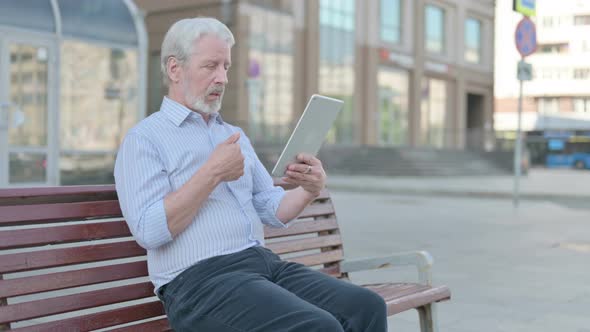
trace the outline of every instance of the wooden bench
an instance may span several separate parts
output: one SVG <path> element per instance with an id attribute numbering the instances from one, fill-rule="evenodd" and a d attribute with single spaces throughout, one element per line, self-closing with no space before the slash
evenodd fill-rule
<path id="1" fill-rule="evenodd" d="M 162 305 L 154 295 L 152 285 L 147 278 L 146 251 L 133 240 L 121 214 L 114 186 L 99 186 L 48 187 L 0 190 L 0 330 L 29 331 L 83 331 L 108 328 L 117 331 L 170 331 Z M 431 285 L 431 256 L 424 252 L 414 252 L 369 259 L 344 261 L 342 241 L 329 193 L 325 191 L 286 229 L 265 229 L 267 247 L 287 259 L 320 269 L 325 273 L 340 278 L 348 278 L 348 273 L 362 270 L 404 265 L 413 265 L 418 268 L 420 283 L 386 283 L 366 286 L 383 296 L 388 306 L 388 314 L 393 315 L 413 308 L 418 309 L 422 331 L 436 331 L 434 303 L 450 299 L 450 290 L 444 286 L 435 287 Z"/>

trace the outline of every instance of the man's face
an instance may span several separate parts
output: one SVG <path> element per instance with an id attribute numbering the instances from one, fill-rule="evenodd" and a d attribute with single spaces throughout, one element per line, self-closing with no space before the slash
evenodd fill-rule
<path id="1" fill-rule="evenodd" d="M 182 87 L 186 104 L 194 110 L 208 114 L 220 111 L 225 86 L 228 82 L 227 76 L 227 72 L 231 64 L 231 51 L 227 43 L 215 36 L 211 35 L 204 35 L 197 40 L 195 44 L 197 52 L 192 53 L 188 61 L 182 71 Z"/>

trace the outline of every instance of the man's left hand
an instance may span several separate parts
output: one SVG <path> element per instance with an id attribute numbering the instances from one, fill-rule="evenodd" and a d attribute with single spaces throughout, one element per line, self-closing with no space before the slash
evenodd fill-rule
<path id="1" fill-rule="evenodd" d="M 284 182 L 300 186 L 306 191 L 316 196 L 318 196 L 325 185 L 326 178 L 326 174 L 323 168 L 321 161 L 312 155 L 302 153 L 297 156 L 297 162 L 288 165 L 285 175 L 282 179 Z"/>

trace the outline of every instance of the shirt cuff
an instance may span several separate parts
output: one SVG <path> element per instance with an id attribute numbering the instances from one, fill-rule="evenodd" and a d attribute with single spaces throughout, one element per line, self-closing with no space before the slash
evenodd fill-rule
<path id="1" fill-rule="evenodd" d="M 280 204 L 286 193 L 283 188 L 278 187 L 281 191 L 270 198 L 267 203 L 267 209 L 268 213 L 263 220 L 264 223 L 270 226 L 280 228 L 286 228 L 289 226 L 277 218 L 276 214 Z"/>
<path id="2" fill-rule="evenodd" d="M 144 232 L 143 236 L 146 249 L 159 247 L 173 240 L 172 235 L 168 227 L 164 204 L 164 200 L 163 199 L 153 204 L 146 212 L 144 223 Z"/>

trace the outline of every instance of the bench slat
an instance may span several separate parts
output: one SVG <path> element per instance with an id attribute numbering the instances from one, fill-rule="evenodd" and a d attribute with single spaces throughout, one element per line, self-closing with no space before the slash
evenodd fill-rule
<path id="1" fill-rule="evenodd" d="M 138 324 L 116 329 L 111 330 L 108 332 L 134 332 L 138 331 L 145 332 L 155 332 L 172 331 L 172 330 L 166 317 L 162 319 L 160 319 L 148 322 Z"/>
<path id="2" fill-rule="evenodd" d="M 123 220 L 116 222 L 108 222 L 61 226 L 14 230 L 6 231 L 0 231 L 0 250 L 7 249 L 21 248 L 35 246 L 93 240 L 131 236 L 128 226 Z"/>
<path id="3" fill-rule="evenodd" d="M 114 326 L 154 317 L 165 315 L 164 309 L 160 301 L 155 301 L 106 311 L 87 315 L 64 319 L 53 322 L 43 323 L 31 326 L 15 329 L 12 331 L 19 332 L 51 332 L 74 331 L 87 331 Z"/>
<path id="4" fill-rule="evenodd" d="M 84 309 L 110 304 L 138 299 L 154 296 L 153 290 L 153 286 L 151 282 L 142 283 L 110 288 L 64 296 L 33 301 L 8 305 L 0 308 L 0 324 L 5 323 L 35 318 L 72 311 Z"/>
<path id="5" fill-rule="evenodd" d="M 286 258 L 286 260 L 302 264 L 307 266 L 311 266 L 330 263 L 338 262 L 343 259 L 343 254 L 342 250 L 338 249 L 338 250 L 327 251 L 322 253 L 306 255 L 297 257 Z"/>
<path id="6" fill-rule="evenodd" d="M 4 200 L 9 198 L 26 199 L 33 197 L 37 197 L 46 196 L 53 197 L 65 195 L 67 196 L 90 195 L 115 193 L 115 185 L 83 185 L 81 186 L 68 186 L 46 187 L 24 188 L 20 188 L 0 189 L 0 199 Z"/>
<path id="7" fill-rule="evenodd" d="M 307 238 L 292 240 L 270 243 L 265 246 L 272 251 L 277 254 L 282 254 L 313 249 L 317 249 L 325 247 L 340 246 L 342 242 L 340 235 L 330 235 L 326 236 L 322 236 Z"/>
<path id="8" fill-rule="evenodd" d="M 335 218 L 330 218 L 328 219 L 320 219 L 308 221 L 293 222 L 288 228 L 273 228 L 266 226 L 264 231 L 266 239 L 288 236 L 312 233 L 320 232 L 325 231 L 338 230 L 338 225 Z"/>
<path id="9" fill-rule="evenodd" d="M 10 254 L 0 256 L 0 273 L 20 272 L 38 269 L 62 266 L 88 262 L 92 262 L 145 255 L 147 252 L 134 241 L 125 241 L 127 242 L 110 243 L 76 247 Z"/>
<path id="10" fill-rule="evenodd" d="M 374 291 L 383 297 L 387 305 L 388 316 L 396 314 L 410 309 L 415 308 L 431 303 L 449 300 L 451 295 L 449 288 L 445 286 L 435 287 L 431 287 L 417 284 L 393 283 L 388 284 L 370 285 L 363 286 Z"/>
<path id="11" fill-rule="evenodd" d="M 332 203 L 329 201 L 326 202 L 318 203 L 307 206 L 304 210 L 299 216 L 299 218 L 304 218 L 324 216 L 332 216 L 335 212 Z"/>
<path id="12" fill-rule="evenodd" d="M 338 265 L 333 265 L 331 266 L 319 269 L 320 272 L 339 278 L 343 277 L 342 276 L 342 274 L 340 270 L 340 266 Z"/>
<path id="13" fill-rule="evenodd" d="M 28 277 L 0 280 L 0 298 L 25 295 L 36 293 L 75 287 L 133 278 L 148 276 L 146 261 L 140 261 L 138 262 L 128 263 L 104 266 L 71 271 L 54 273 Z"/>
<path id="14" fill-rule="evenodd" d="M 122 216 L 118 201 L 116 200 L 109 200 L 107 201 L 79 202 L 71 203 L 43 204 L 38 204 L 22 206 L 0 206 L 0 226 L 7 226 L 32 224 L 62 221 L 86 219 L 98 217 L 115 217 Z"/>

